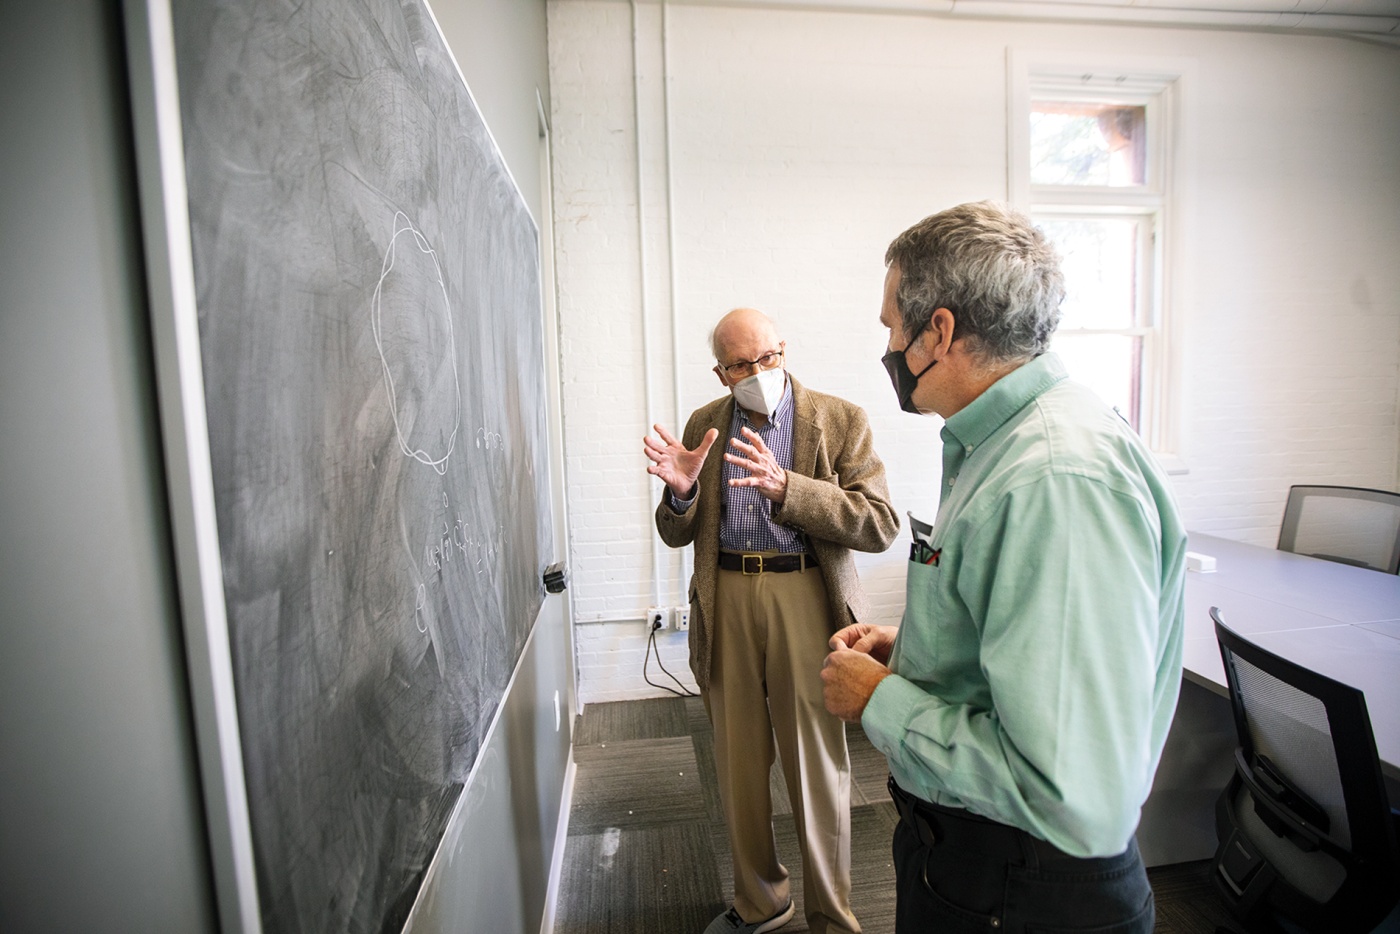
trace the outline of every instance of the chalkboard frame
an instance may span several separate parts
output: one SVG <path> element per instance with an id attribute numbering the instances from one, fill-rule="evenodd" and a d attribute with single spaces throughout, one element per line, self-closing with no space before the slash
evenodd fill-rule
<path id="1" fill-rule="evenodd" d="M 238 717 L 236 712 L 210 458 L 176 71 L 172 15 L 168 0 L 124 0 L 129 80 L 156 373 L 178 585 L 197 752 L 199 760 L 220 930 L 245 934 L 262 934 Z"/>

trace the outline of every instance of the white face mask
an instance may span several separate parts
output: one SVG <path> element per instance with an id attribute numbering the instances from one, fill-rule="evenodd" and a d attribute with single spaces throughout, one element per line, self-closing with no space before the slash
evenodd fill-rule
<path id="1" fill-rule="evenodd" d="M 785 369 L 780 366 L 753 374 L 731 387 L 731 391 L 737 403 L 748 411 L 758 413 L 771 417 L 782 399 L 785 388 Z"/>

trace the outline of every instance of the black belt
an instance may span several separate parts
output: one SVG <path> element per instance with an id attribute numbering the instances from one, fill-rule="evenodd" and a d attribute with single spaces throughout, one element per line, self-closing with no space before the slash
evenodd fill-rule
<path id="1" fill-rule="evenodd" d="M 765 573 L 785 573 L 819 566 L 815 555 L 809 553 L 769 555 L 751 554 L 742 554 L 720 551 L 718 558 L 719 569 L 731 571 L 741 571 L 747 575 Z"/>
<path id="2" fill-rule="evenodd" d="M 915 797 L 900 787 L 891 775 L 888 781 L 888 789 L 901 819 L 914 830 L 925 847 L 950 846 L 961 851 L 1018 862 L 1025 862 L 1027 844 L 1034 846 L 1035 838 L 1019 829 L 975 815 L 967 811 L 934 804 Z"/>

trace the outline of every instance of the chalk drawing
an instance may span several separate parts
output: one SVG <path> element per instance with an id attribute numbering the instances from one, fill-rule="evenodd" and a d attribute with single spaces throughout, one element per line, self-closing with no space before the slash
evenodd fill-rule
<path id="1" fill-rule="evenodd" d="M 455 338 L 453 331 L 451 308 L 435 252 L 403 211 L 397 211 L 394 217 L 393 234 L 382 263 L 381 274 L 375 288 L 371 308 L 371 325 L 380 359 L 399 446 L 404 455 L 432 468 L 440 475 L 445 475 L 460 425 L 460 386 L 457 372 Z M 385 343 L 383 324 L 383 304 L 385 285 L 397 261 L 396 253 L 400 236 L 411 233 L 413 246 L 432 262 L 434 283 L 441 294 L 441 308 L 432 309 L 428 300 L 424 299 L 422 311 L 425 316 L 439 314 L 446 327 L 447 340 L 444 348 L 416 348 L 428 352 L 444 352 L 452 374 L 452 400 L 453 426 L 445 450 L 437 457 L 420 447 L 414 446 L 406 436 L 401 418 L 398 390 Z M 427 387 L 413 387 L 421 391 Z"/>

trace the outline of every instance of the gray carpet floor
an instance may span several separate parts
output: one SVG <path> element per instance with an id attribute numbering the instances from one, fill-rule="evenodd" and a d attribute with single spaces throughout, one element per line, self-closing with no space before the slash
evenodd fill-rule
<path id="1" fill-rule="evenodd" d="M 712 733 L 700 699 L 676 697 L 589 705 L 574 727 L 576 774 L 554 931 L 560 934 L 701 934 L 708 923 L 731 903 L 733 891 L 729 850 L 714 778 Z M 894 928 L 894 874 L 889 849 L 897 816 L 886 790 L 886 762 L 858 728 L 847 728 L 853 775 L 852 814 L 852 905 L 866 934 L 889 934 Z M 1149 869 L 1157 901 L 1157 934 L 1214 934 L 1218 926 L 1228 926 L 1226 913 L 1210 883 L 1208 861 Z M 792 874 L 797 912 L 782 934 L 808 931 L 801 903 L 801 868 L 788 799 L 778 764 L 772 778 L 776 834 L 781 858 Z"/>

